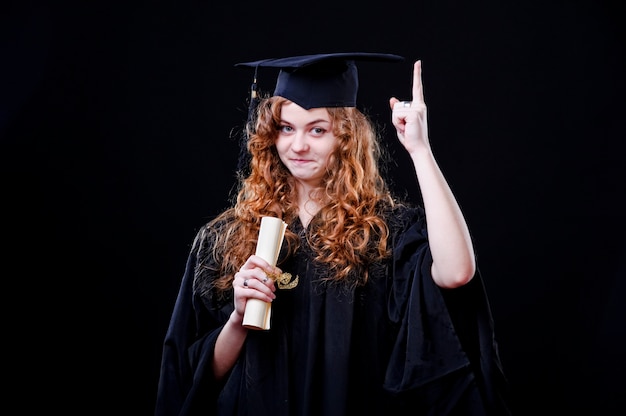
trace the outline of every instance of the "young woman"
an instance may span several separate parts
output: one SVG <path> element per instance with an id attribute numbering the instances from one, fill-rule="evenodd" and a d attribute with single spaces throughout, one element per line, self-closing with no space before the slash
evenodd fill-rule
<path id="1" fill-rule="evenodd" d="M 273 95 L 261 98 L 248 125 L 249 162 L 234 205 L 204 226 L 195 238 L 165 341 L 155 415 L 350 415 L 354 414 L 433 415 L 508 415 L 504 395 L 506 387 L 499 360 L 488 303 L 476 265 L 472 241 L 464 217 L 430 149 L 420 61 L 415 62 L 411 102 L 390 98 L 391 117 L 398 138 L 412 159 L 424 206 L 412 206 L 393 197 L 379 170 L 380 151 L 376 127 L 355 105 L 358 82 L 355 60 L 396 61 L 395 55 L 357 53 L 312 55 L 242 64 L 248 66 L 281 68 Z M 276 267 L 254 253 L 262 216 L 278 217 L 288 225 Z M 246 304 L 251 298 L 271 303 L 271 328 L 257 331 L 242 325 Z M 291 285 L 283 286 L 275 279 L 284 272 L 292 275 Z"/>

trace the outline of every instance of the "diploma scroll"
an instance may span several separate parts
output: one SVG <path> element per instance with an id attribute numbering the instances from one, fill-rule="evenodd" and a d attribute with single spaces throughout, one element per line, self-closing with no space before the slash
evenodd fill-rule
<path id="1" fill-rule="evenodd" d="M 256 249 L 256 255 L 264 259 L 273 266 L 276 266 L 277 261 L 287 224 L 279 218 L 266 216 L 262 217 Z M 250 329 L 257 329 L 266 330 L 270 328 L 271 304 L 257 299 L 249 299 L 247 302 L 243 320 L 243 326 Z"/>

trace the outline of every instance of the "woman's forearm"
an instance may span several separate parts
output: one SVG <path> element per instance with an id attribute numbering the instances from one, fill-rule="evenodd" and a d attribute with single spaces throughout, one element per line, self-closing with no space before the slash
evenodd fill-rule
<path id="1" fill-rule="evenodd" d="M 247 334 L 248 329 L 242 326 L 242 318 L 237 316 L 237 312 L 234 311 L 224 326 L 216 341 L 213 360 L 213 371 L 216 379 L 218 380 L 224 377 L 232 368 L 236 362 L 242 350 Z"/>
<path id="2" fill-rule="evenodd" d="M 476 269 L 474 251 L 468 227 L 460 208 L 430 149 L 423 149 L 410 155 L 414 163 L 426 213 L 428 236 L 433 259 L 432 274 L 434 280 L 439 286 L 451 288 L 460 286 L 470 281 L 474 275 Z"/>

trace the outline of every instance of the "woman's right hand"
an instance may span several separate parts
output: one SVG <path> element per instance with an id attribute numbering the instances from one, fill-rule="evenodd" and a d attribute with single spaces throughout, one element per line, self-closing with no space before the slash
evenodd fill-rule
<path id="1" fill-rule="evenodd" d="M 234 294 L 234 303 L 235 309 L 224 326 L 216 341 L 213 359 L 213 370 L 215 378 L 220 381 L 233 367 L 241 352 L 247 335 L 248 329 L 242 325 L 246 304 L 249 299 L 257 299 L 267 302 L 272 302 L 275 297 L 275 283 L 268 275 L 276 275 L 281 272 L 279 268 L 273 267 L 262 258 L 252 254 L 234 276 L 232 283 Z"/>
<path id="2" fill-rule="evenodd" d="M 276 297 L 275 293 L 276 287 L 273 279 L 267 275 L 278 275 L 283 272 L 277 267 L 272 266 L 262 258 L 255 255 L 251 255 L 240 269 L 234 276 L 233 283 L 235 310 L 238 318 L 242 323 L 247 301 L 252 298 L 267 302 L 272 302 Z"/>

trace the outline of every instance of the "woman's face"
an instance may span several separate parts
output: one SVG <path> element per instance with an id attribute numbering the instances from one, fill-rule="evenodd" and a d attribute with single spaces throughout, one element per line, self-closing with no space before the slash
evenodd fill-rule
<path id="1" fill-rule="evenodd" d="M 306 110 L 294 103 L 287 103 L 282 106 L 280 127 L 278 137 L 276 141 L 276 149 L 281 160 L 290 172 L 299 182 L 308 187 L 316 187 L 320 185 L 326 171 L 330 155 L 336 147 L 338 140 L 332 133 L 332 124 L 327 110 L 323 108 L 315 108 Z"/>

